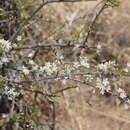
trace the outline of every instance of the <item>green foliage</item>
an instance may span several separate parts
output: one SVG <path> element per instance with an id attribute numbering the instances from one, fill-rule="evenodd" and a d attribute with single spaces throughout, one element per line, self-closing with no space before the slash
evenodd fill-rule
<path id="1" fill-rule="evenodd" d="M 78 40 L 80 38 L 80 34 L 74 34 L 76 35 L 72 35 L 72 39 L 74 39 Z"/>
<path id="2" fill-rule="evenodd" d="M 4 77 L 0 76 L 0 87 L 4 85 L 5 84 L 5 80 Z"/>
<path id="3" fill-rule="evenodd" d="M 1 8 L 0 9 L 0 16 L 6 16 L 6 15 L 5 11 Z"/>
<path id="4" fill-rule="evenodd" d="M 126 72 L 125 71 L 121 71 L 120 74 L 121 77 L 126 75 Z"/>
<path id="5" fill-rule="evenodd" d="M 119 6 L 120 3 L 119 0 L 109 0 L 110 3 L 115 6 Z"/>
<path id="6" fill-rule="evenodd" d="M 99 20 L 97 20 L 96 23 L 98 25 L 99 25 L 103 23 Z"/>
<path id="7" fill-rule="evenodd" d="M 31 9 L 29 8 L 35 8 L 35 5 L 31 2 L 27 2 L 27 3 L 21 6 L 22 5 L 17 5 L 17 8 L 21 11 L 27 11 Z"/>
<path id="8" fill-rule="evenodd" d="M 15 113 L 14 118 L 16 122 L 22 118 L 24 114 L 25 113 L 20 112 L 19 113 Z"/>

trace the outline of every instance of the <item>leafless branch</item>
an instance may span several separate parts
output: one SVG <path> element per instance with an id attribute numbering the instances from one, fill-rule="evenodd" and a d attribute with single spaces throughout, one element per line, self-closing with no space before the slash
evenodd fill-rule
<path id="1" fill-rule="evenodd" d="M 11 50 L 15 50 L 26 49 L 33 49 L 45 47 L 68 47 L 72 46 L 72 45 L 66 44 L 62 43 L 64 44 L 54 43 L 38 43 L 40 44 L 32 45 L 28 45 L 16 47 Z M 73 45 L 73 46 L 74 46 L 75 45 Z"/>
<path id="2" fill-rule="evenodd" d="M 33 45 L 25 45 L 12 48 L 11 52 L 12 51 L 16 50 L 29 49 L 43 48 L 46 47 L 60 47 L 64 48 L 69 47 L 76 47 L 77 43 L 73 44 L 67 43 L 48 43 L 42 42 L 44 43 L 40 43 Z M 88 47 L 87 45 L 83 45 L 77 44 L 79 45 L 78 48 L 94 49 L 96 49 L 98 48 L 93 46 L 91 47 L 92 46 Z M 106 48 L 104 45 L 102 48 Z"/>
<path id="3" fill-rule="evenodd" d="M 72 87 L 68 87 L 58 90 L 57 90 L 54 92 L 53 93 L 54 95 L 58 93 L 60 93 L 69 89 L 76 88 L 79 86 L 70 86 Z"/>
<path id="4" fill-rule="evenodd" d="M 48 80 L 60 78 L 60 79 L 65 78 L 67 77 L 69 80 L 70 77 L 77 76 L 89 75 L 93 75 L 98 76 L 98 75 L 109 76 L 120 76 L 120 72 L 74 72 L 76 73 L 65 74 L 61 74 L 49 76 L 37 79 L 33 79 L 23 80 L 17 81 L 8 79 L 8 81 L 12 82 L 13 83 L 19 84 L 24 83 L 30 83 L 34 81 L 37 81 Z M 129 78 L 130 74 L 130 73 L 126 73 L 125 75 L 124 73 L 124 76 L 128 76 Z M 44 95 L 43 92 L 42 94 Z"/>
<path id="5" fill-rule="evenodd" d="M 98 12 L 94 17 L 90 25 L 89 24 L 89 29 L 87 33 L 87 36 L 86 36 L 84 41 L 83 41 L 82 45 L 85 45 L 88 41 L 88 39 L 92 30 L 93 30 L 93 27 L 95 24 L 100 15 L 106 7 L 108 0 L 106 0 L 102 7 L 101 8 Z"/>

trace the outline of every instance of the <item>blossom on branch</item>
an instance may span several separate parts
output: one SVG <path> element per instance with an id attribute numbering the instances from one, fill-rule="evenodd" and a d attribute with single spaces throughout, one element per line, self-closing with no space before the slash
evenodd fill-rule
<path id="1" fill-rule="evenodd" d="M 47 62 L 46 62 L 44 67 L 41 69 L 49 75 L 54 74 L 52 73 L 57 73 L 58 69 L 57 65 L 55 63 Z"/>
<path id="2" fill-rule="evenodd" d="M 22 65 L 22 70 L 25 75 L 28 75 L 30 71 L 29 71 L 27 67 L 23 66 Z"/>
<path id="3" fill-rule="evenodd" d="M 88 68 L 90 68 L 90 64 L 88 62 L 88 57 L 86 56 L 81 56 L 80 59 L 80 64 L 85 67 Z"/>
<path id="4" fill-rule="evenodd" d="M 11 46 L 11 42 L 7 40 L 1 39 L 0 40 L 0 49 L 2 49 L 2 51 L 8 52 L 12 47 Z"/>
<path id="5" fill-rule="evenodd" d="M 102 95 L 106 92 L 104 91 L 109 92 L 111 90 L 110 81 L 109 83 L 108 78 L 102 78 L 104 79 L 98 78 L 97 77 L 96 84 L 96 88 L 99 88 L 100 90 L 100 92 Z"/>
<path id="6" fill-rule="evenodd" d="M 98 64 L 97 68 L 100 70 L 104 71 L 108 71 L 110 69 L 114 69 L 114 68 L 116 65 L 115 61 L 109 61 L 104 63 Z"/>
<path id="7" fill-rule="evenodd" d="M 119 93 L 120 98 L 124 99 L 125 97 L 126 99 L 127 95 L 125 91 L 121 88 L 118 88 L 117 92 Z"/>

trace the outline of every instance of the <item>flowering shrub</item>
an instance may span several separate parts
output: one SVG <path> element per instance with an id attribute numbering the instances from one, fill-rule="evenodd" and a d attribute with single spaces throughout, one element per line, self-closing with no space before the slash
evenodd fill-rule
<path id="1" fill-rule="evenodd" d="M 11 108 L 10 115 L 9 119 L 14 119 L 14 122 L 21 122 L 25 123 L 22 127 L 26 128 L 27 127 L 32 128 L 34 123 L 37 119 L 36 118 L 38 110 L 34 107 L 32 108 L 33 104 L 27 96 L 26 93 L 27 92 L 38 94 L 48 98 L 48 102 L 51 102 L 54 111 L 56 99 L 60 93 L 71 88 L 76 88 L 73 86 L 68 86 L 70 87 L 60 89 L 58 88 L 49 89 L 49 85 L 53 82 L 55 86 L 55 84 L 60 82 L 63 84 L 67 85 L 70 81 L 74 81 L 75 84 L 84 84 L 90 87 L 92 87 L 95 92 L 99 92 L 101 95 L 105 95 L 107 93 L 119 98 L 128 104 L 130 103 L 130 99 L 124 89 L 119 87 L 115 89 L 114 82 L 123 76 L 129 76 L 130 65 L 128 63 L 126 68 L 120 69 L 118 63 L 115 61 L 108 61 L 105 59 L 102 61 L 98 61 L 92 55 L 82 54 L 83 50 L 88 50 L 94 52 L 96 56 L 101 56 L 101 53 L 104 48 L 99 44 L 95 46 L 88 46 L 87 42 L 94 25 L 95 25 L 97 20 L 100 15 L 106 8 L 110 7 L 117 6 L 118 1 L 114 0 L 108 0 L 102 3 L 103 5 L 100 10 L 96 14 L 88 27 L 87 34 L 86 36 L 86 32 L 79 35 L 76 41 L 71 41 L 65 44 L 63 39 L 59 39 L 60 42 L 57 43 L 57 40 L 51 40 L 55 43 L 46 42 L 31 44 L 24 44 L 21 33 L 22 29 L 35 14 L 37 11 L 22 23 L 20 28 L 14 33 L 10 40 L 0 39 L 0 83 L 1 87 L 0 88 L 2 93 L 8 96 L 11 101 Z M 71 17 L 66 16 L 67 22 L 65 25 L 69 25 L 70 29 L 72 27 L 74 22 L 78 19 L 76 16 L 78 12 L 75 12 Z M 47 53 L 44 61 L 37 56 L 39 50 Z M 49 3 L 58 2 L 61 1 L 51 1 L 49 0 L 42 4 L 38 9 L 39 9 Z M 55 117 L 53 114 L 53 121 L 49 127 L 54 130 L 55 126 Z M 76 50 L 80 50 L 80 55 L 76 57 L 72 53 L 76 51 Z M 14 112 L 15 110 L 14 106 L 18 107 L 19 112 Z M 51 59 L 49 56 L 51 52 L 54 55 Z M 41 127 L 39 122 L 37 129 Z M 24 111 L 24 107 L 26 107 L 27 111 Z M 65 53 L 65 49 L 69 51 Z M 25 116 L 28 120 L 24 120 Z M 82 34 L 85 38 L 85 40 L 83 39 Z M 79 44 L 75 43 L 81 41 Z"/>

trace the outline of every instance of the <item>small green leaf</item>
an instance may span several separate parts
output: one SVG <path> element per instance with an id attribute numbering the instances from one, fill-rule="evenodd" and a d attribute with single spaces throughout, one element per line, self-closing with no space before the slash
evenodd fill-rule
<path id="1" fill-rule="evenodd" d="M 109 2 L 115 6 L 119 6 L 120 3 L 119 0 L 109 0 Z"/>
<path id="2" fill-rule="evenodd" d="M 125 73 L 127 72 L 123 71 L 121 73 L 120 71 L 120 76 L 123 76 L 127 74 Z"/>

